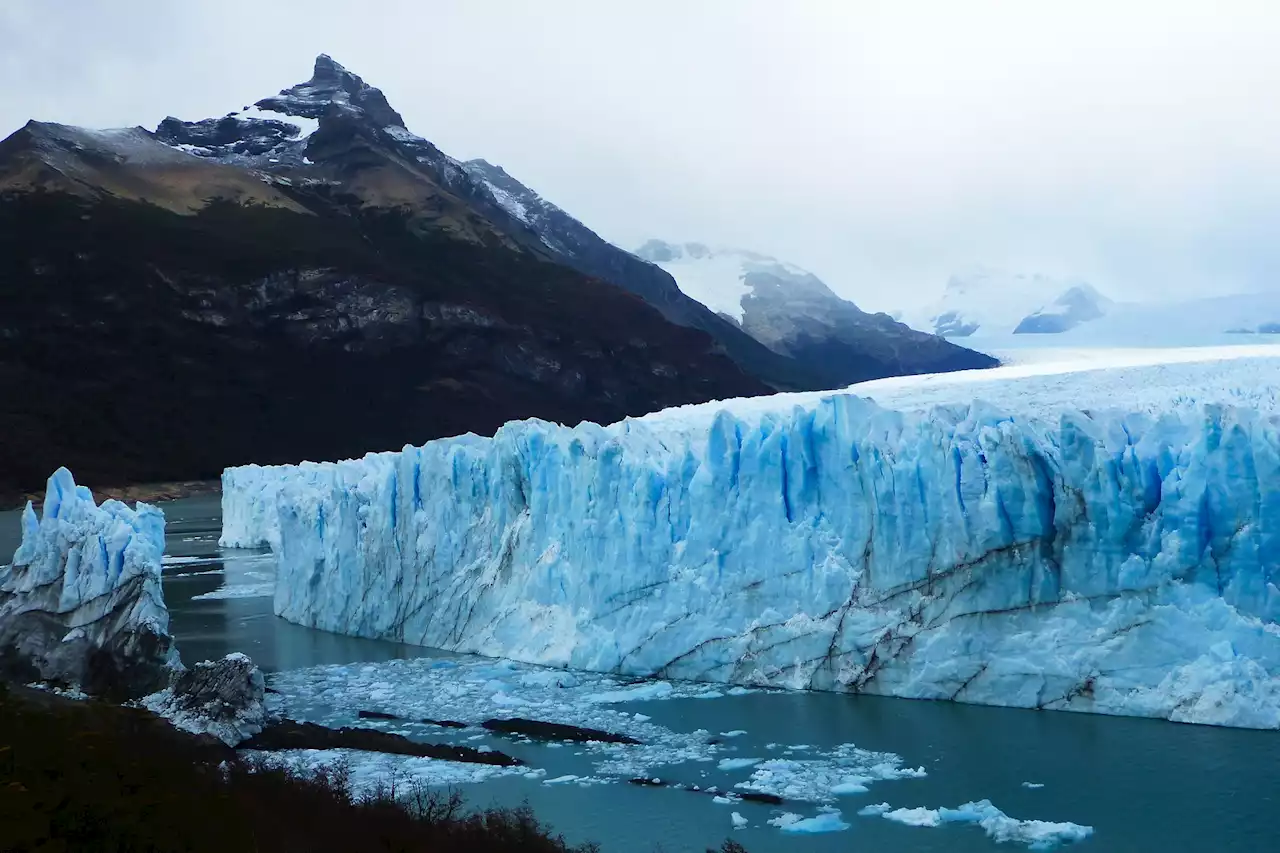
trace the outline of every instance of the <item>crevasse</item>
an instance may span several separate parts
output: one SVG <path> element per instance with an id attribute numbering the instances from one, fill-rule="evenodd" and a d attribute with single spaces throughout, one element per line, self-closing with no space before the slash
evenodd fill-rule
<path id="1" fill-rule="evenodd" d="M 533 420 L 506 425 L 491 439 L 465 436 L 341 463 L 228 469 L 224 476 L 224 544 L 271 544 L 280 558 L 274 610 L 291 621 L 332 631 L 559 666 L 638 675 L 1161 717 L 1181 721 L 1280 728 L 1280 418 L 1251 408 L 1206 404 L 1177 407 L 1162 414 L 1064 411 L 1056 417 L 1016 417 L 981 403 L 895 412 L 848 393 L 737 416 L 728 410 L 676 423 L 651 419 L 567 428 Z"/>

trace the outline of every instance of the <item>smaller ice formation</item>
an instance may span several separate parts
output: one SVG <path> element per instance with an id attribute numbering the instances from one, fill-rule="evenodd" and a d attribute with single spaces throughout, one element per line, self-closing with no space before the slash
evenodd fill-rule
<path id="1" fill-rule="evenodd" d="M 1054 822 L 1038 820 L 1020 820 L 1008 816 L 986 799 L 979 801 L 966 803 L 956 808 L 903 808 L 893 809 L 885 803 L 864 807 L 858 814 L 865 816 L 878 816 L 905 825 L 921 827 L 937 827 L 947 823 L 974 824 L 982 828 L 991 839 L 998 843 L 1011 842 L 1023 844 L 1035 851 L 1050 850 L 1062 843 L 1081 841 L 1093 835 L 1093 827 L 1067 822 Z"/>
<path id="2" fill-rule="evenodd" d="M 234 746 L 262 731 L 266 720 L 266 711 L 264 703 L 265 683 L 261 670 L 244 654 L 232 653 L 220 660 L 200 662 L 176 678 L 170 687 L 144 698 L 143 705 L 153 712 L 168 719 L 177 728 L 193 733 L 212 735 L 229 746 Z"/>
<path id="3" fill-rule="evenodd" d="M 89 490 L 75 483 L 71 473 L 63 467 L 50 476 L 40 517 L 28 502 L 22 517 L 22 540 L 10 566 L 0 568 L 0 667 L 26 680 L 43 680 L 78 686 L 89 693 L 117 698 L 137 698 L 164 686 L 178 661 L 168 629 L 168 614 L 161 591 L 161 560 L 164 544 L 164 516 L 160 510 L 139 502 L 135 510 L 114 499 L 97 506 Z"/>
<path id="4" fill-rule="evenodd" d="M 821 809 L 818 815 L 806 819 L 799 814 L 787 812 L 766 822 L 788 833 L 812 834 L 847 830 L 850 825 L 842 820 L 840 811 L 829 807 Z"/>

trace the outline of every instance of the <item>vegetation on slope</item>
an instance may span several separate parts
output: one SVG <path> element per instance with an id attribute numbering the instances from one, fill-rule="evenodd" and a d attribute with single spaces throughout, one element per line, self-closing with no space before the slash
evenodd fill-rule
<path id="1" fill-rule="evenodd" d="M 768 391 L 718 352 L 706 333 L 673 325 L 638 297 L 564 267 L 500 247 L 474 244 L 423 231 L 403 212 L 366 209 L 322 186 L 295 192 L 313 213 L 217 202 L 187 217 L 140 202 L 112 199 L 93 202 L 61 194 L 29 193 L 0 197 L 0 454 L 0 495 L 33 490 L 60 464 L 93 486 L 217 477 L 227 465 L 341 458 L 467 432 L 490 433 L 507 420 L 531 417 L 574 423 L 584 419 L 607 422 L 671 405 Z"/>
<path id="2" fill-rule="evenodd" d="M 223 853 L 230 850 L 311 853 L 453 853 L 595 853 L 596 845 L 571 846 L 540 823 L 527 807 L 473 812 L 464 808 L 461 798 L 421 789 L 381 792 L 363 799 L 352 798 L 342 771 L 302 778 L 252 765 L 213 739 L 188 736 L 147 712 L 96 702 L 77 702 L 0 682 L 0 851 L 58 851 L 94 853 Z M 730 843 L 724 850 L 742 851 Z"/>

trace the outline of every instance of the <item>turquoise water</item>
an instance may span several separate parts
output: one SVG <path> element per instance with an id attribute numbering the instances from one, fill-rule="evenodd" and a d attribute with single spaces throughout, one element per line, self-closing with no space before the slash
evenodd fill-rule
<path id="1" fill-rule="evenodd" d="M 1084 843 L 1062 847 L 1084 853 L 1166 851 L 1280 851 L 1275 815 L 1280 808 L 1280 733 L 1211 728 L 1144 720 L 827 694 L 769 692 L 707 700 L 688 699 L 634 703 L 629 707 L 676 731 L 745 729 L 748 733 L 735 741 L 741 755 L 765 755 L 768 742 L 827 747 L 846 742 L 901 755 L 909 766 L 925 766 L 928 777 L 873 784 L 869 793 L 840 798 L 847 831 L 813 836 L 788 835 L 764 824 L 778 808 L 750 803 L 717 806 L 709 797 L 677 790 L 619 784 L 582 788 L 511 777 L 462 789 L 476 805 L 529 803 L 539 815 L 572 840 L 598 840 L 606 853 L 702 850 L 732 836 L 753 853 L 856 851 L 888 852 L 1019 850 L 1023 847 L 995 844 L 975 827 L 950 825 L 923 829 L 854 814 L 863 805 L 885 801 L 895 807 L 952 806 L 986 797 L 1011 816 L 1093 825 L 1096 834 Z M 220 564 L 166 566 L 165 594 L 171 610 L 171 627 L 186 662 L 244 650 L 269 671 L 314 665 L 432 655 L 427 649 L 327 634 L 286 623 L 272 615 L 270 598 L 191 600 L 239 574 L 256 578 L 271 565 L 263 554 L 218 551 L 219 504 L 216 495 L 166 503 L 168 556 L 224 558 Z M 512 743 L 501 747 L 548 771 L 546 779 L 565 774 L 591 775 L 591 764 L 567 750 Z M 1 513 L 0 554 L 8 555 L 16 543 L 17 513 Z M 702 784 L 704 765 L 664 768 L 664 778 Z M 736 810 L 749 820 L 752 828 L 732 831 L 729 814 Z M 813 814 L 811 805 L 793 810 Z"/>

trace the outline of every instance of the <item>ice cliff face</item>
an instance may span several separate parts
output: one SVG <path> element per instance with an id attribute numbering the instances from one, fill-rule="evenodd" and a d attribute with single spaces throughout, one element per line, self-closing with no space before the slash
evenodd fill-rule
<path id="1" fill-rule="evenodd" d="M 22 518 L 22 541 L 10 566 L 0 569 L 0 663 L 21 675 L 78 685 L 90 692 L 132 699 L 164 686 L 177 660 L 168 631 L 168 612 L 163 601 L 160 578 L 164 523 L 162 512 L 141 502 L 135 509 L 112 499 L 97 507 L 88 489 L 76 485 L 69 471 L 60 468 L 50 479 L 40 518 L 28 502 Z"/>
<path id="2" fill-rule="evenodd" d="M 980 403 L 890 410 L 849 393 L 763 407 L 762 402 L 569 429 L 534 420 L 509 424 L 492 439 L 464 436 L 339 465 L 231 470 L 224 480 L 228 540 L 273 542 L 280 558 L 274 610 L 289 620 L 327 630 L 574 668 L 631 674 L 1158 717 L 1191 722 L 1280 728 L 1280 421 L 1270 409 L 1171 399 L 1162 413 L 1057 410 L 1027 418 Z"/>

